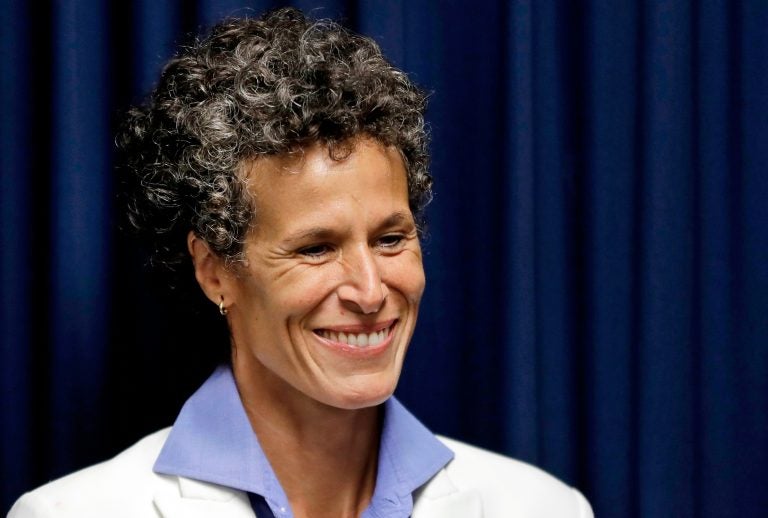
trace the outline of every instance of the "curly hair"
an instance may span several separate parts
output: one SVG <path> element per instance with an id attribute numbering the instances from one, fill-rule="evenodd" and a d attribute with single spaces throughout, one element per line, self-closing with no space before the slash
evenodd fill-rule
<path id="1" fill-rule="evenodd" d="M 386 60 L 374 40 L 352 33 L 331 20 L 309 20 L 297 9 L 287 8 L 270 12 L 258 19 L 228 19 L 213 27 L 208 36 L 183 49 L 166 66 L 146 106 L 131 109 L 116 142 L 121 153 L 122 188 L 129 226 L 151 242 L 152 262 L 174 270 L 187 258 L 185 239 L 190 229 L 206 241 L 215 253 L 227 259 L 242 260 L 244 239 L 256 212 L 239 169 L 244 162 L 265 156 L 292 152 L 317 141 L 327 145 L 331 158 L 340 159 L 350 152 L 349 140 L 364 135 L 399 150 L 406 168 L 410 207 L 419 223 L 431 195 L 431 178 L 428 172 L 427 136 L 424 120 L 426 97 L 405 75 Z"/>

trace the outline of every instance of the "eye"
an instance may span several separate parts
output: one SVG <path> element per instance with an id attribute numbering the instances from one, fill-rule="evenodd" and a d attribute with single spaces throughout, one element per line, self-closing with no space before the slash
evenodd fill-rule
<path id="1" fill-rule="evenodd" d="M 378 246 L 387 249 L 396 249 L 402 245 L 405 240 L 405 236 L 401 234 L 389 234 L 379 238 L 378 242 Z"/>
<path id="2" fill-rule="evenodd" d="M 332 251 L 331 245 L 323 244 L 317 244 L 304 247 L 298 250 L 298 254 L 314 259 L 321 258 Z"/>

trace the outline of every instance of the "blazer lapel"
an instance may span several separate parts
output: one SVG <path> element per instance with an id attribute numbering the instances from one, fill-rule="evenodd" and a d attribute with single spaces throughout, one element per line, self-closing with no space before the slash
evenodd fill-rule
<path id="1" fill-rule="evenodd" d="M 247 496 L 244 492 L 182 477 L 178 477 L 178 493 L 172 492 L 157 493 L 154 498 L 154 503 L 162 518 L 208 518 L 214 516 L 220 516 L 230 518 L 254 518 L 254 514 Z"/>
<path id="2" fill-rule="evenodd" d="M 460 491 L 450 480 L 445 470 L 441 470 L 426 486 L 419 494 L 415 495 L 415 503 L 412 518 L 482 518 L 483 514 L 481 497 L 477 491 Z"/>

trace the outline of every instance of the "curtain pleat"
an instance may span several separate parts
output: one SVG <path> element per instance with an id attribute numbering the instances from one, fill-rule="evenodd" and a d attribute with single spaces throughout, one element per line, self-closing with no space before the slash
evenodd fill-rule
<path id="1" fill-rule="evenodd" d="M 3 72 L 0 76 L 0 203 L 0 283 L 4 294 L 0 310 L 0 405 L 2 424 L 0 428 L 0 502 L 6 503 L 12 495 L 18 495 L 27 488 L 34 471 L 29 453 L 34 445 L 29 432 L 33 414 L 32 385 L 30 378 L 32 359 L 31 347 L 35 317 L 30 310 L 34 296 L 31 246 L 33 227 L 33 191 L 31 154 L 38 151 L 32 147 L 30 114 L 25 108 L 30 105 L 30 76 L 26 73 L 12 74 Z M 18 23 L 4 24 L 0 36 L 0 57 L 7 70 L 24 70 L 32 54 L 28 37 L 27 12 L 22 3 L 0 3 L 0 20 L 18 20 Z"/>
<path id="2" fill-rule="evenodd" d="M 761 516 L 768 507 L 768 411 L 768 50 L 768 4 L 761 1 L 510 0 L 490 2 L 299 0 L 292 3 L 317 16 L 339 18 L 378 41 L 386 55 L 430 93 L 428 114 L 435 191 L 423 244 L 428 287 L 397 395 L 432 429 L 539 465 L 583 491 L 600 517 L 694 517 Z M 145 253 L 117 230 L 112 139 L 122 112 L 152 88 L 164 63 L 191 34 L 225 16 L 256 16 L 279 1 L 134 2 L 123 5 L 88 0 L 54 2 L 44 21 L 20 1 L 0 2 L 0 41 L 5 73 L 0 75 L 0 281 L 4 294 L 0 316 L 0 513 L 24 491 L 64 473 L 114 454 L 148 432 L 171 423 L 181 403 L 214 366 L 216 309 L 190 317 L 159 275 L 147 274 Z"/>
<path id="3" fill-rule="evenodd" d="M 737 19 L 733 35 L 737 42 L 738 69 L 734 71 L 737 87 L 734 110 L 739 124 L 736 144 L 738 169 L 735 174 L 733 217 L 731 224 L 735 263 L 732 269 L 735 280 L 735 298 L 731 311 L 734 329 L 735 374 L 737 378 L 737 390 L 731 399 L 720 399 L 717 406 L 735 405 L 737 442 L 733 451 L 737 468 L 737 508 L 742 515 L 768 507 L 768 497 L 762 491 L 747 491 L 743 489 L 756 481 L 766 487 L 762 467 L 768 463 L 768 448 L 755 446 L 768 444 L 768 353 L 768 267 L 768 234 L 765 227 L 768 215 L 768 109 L 768 42 L 764 36 L 768 21 L 768 5 L 764 2 L 748 2 L 733 5 Z"/>
<path id="4" fill-rule="evenodd" d="M 584 286 L 582 315 L 584 328 L 585 382 L 586 386 L 585 453 L 580 459 L 586 464 L 587 491 L 596 510 L 609 510 L 612 516 L 634 516 L 638 505 L 636 467 L 639 461 L 637 454 L 637 421 L 635 412 L 638 396 L 635 366 L 637 325 L 633 306 L 638 292 L 638 280 L 635 275 L 638 255 L 638 200 L 636 194 L 639 181 L 637 164 L 639 71 L 639 22 L 637 3 L 632 1 L 617 2 L 596 0 L 590 4 L 585 17 L 585 39 L 583 43 L 585 55 L 586 111 L 589 120 L 584 126 L 584 179 L 582 204 L 584 208 Z"/>
<path id="5" fill-rule="evenodd" d="M 691 337 L 693 309 L 693 248 L 694 226 L 692 207 L 694 202 L 692 158 L 691 53 L 690 6 L 681 2 L 676 4 L 650 3 L 641 9 L 641 93 L 639 155 L 639 260 L 638 271 L 640 288 L 634 309 L 638 323 L 636 364 L 639 393 L 637 412 L 639 466 L 638 470 L 639 512 L 640 516 L 656 516 L 665 513 L 675 516 L 689 516 L 692 511 L 693 449 L 692 395 L 693 351 Z"/>
<path id="6" fill-rule="evenodd" d="M 534 195 L 536 188 L 533 163 L 535 153 L 534 132 L 536 127 L 533 113 L 534 83 L 532 1 L 520 1 L 510 3 L 501 32 L 506 46 L 504 72 L 507 94 L 498 101 L 504 109 L 505 138 L 498 150 L 503 153 L 505 174 L 503 183 L 505 204 L 501 217 L 505 223 L 500 240 L 500 253 L 504 261 L 500 281 L 504 313 L 499 323 L 503 327 L 505 341 L 512 346 L 502 352 L 504 361 L 503 410 L 506 449 L 519 458 L 532 462 L 537 462 L 540 431 L 537 398 L 540 368 L 536 351 L 536 322 L 537 312 L 535 278 L 536 201 Z"/>
<path id="7" fill-rule="evenodd" d="M 738 515 L 739 500 L 737 486 L 739 469 L 733 456 L 738 449 L 735 430 L 737 425 L 736 396 L 737 367 L 733 325 L 734 284 L 734 189 L 739 168 L 737 155 L 739 127 L 735 97 L 738 86 L 735 73 L 740 68 L 736 59 L 735 36 L 738 30 L 735 14 L 726 1 L 711 1 L 703 4 L 693 25 L 697 33 L 695 64 L 695 129 L 696 199 L 696 260 L 693 341 L 701 346 L 695 353 L 696 369 L 693 379 L 701 392 L 696 393 L 694 426 L 699 438 L 694 447 L 698 459 L 694 475 L 695 489 L 703 517 L 716 517 L 723 502 L 734 502 L 734 515 Z"/>
<path id="8" fill-rule="evenodd" d="M 102 1 L 57 3 L 53 13 L 52 112 L 50 143 L 51 170 L 50 175 L 51 194 L 49 231 L 50 283 L 47 290 L 36 294 L 40 306 L 48 305 L 50 318 L 48 325 L 50 422 L 48 457 L 54 472 L 63 473 L 100 440 L 97 423 L 102 409 L 100 397 L 104 384 L 104 369 L 110 301 L 109 284 L 110 268 L 111 150 L 112 140 L 109 122 L 110 90 L 107 45 L 93 43 L 109 41 L 108 14 Z"/>
<path id="9" fill-rule="evenodd" d="M 183 6 L 177 1 L 156 2 L 149 0 L 139 0 L 131 3 L 132 7 L 130 14 L 132 21 L 129 32 L 132 44 L 130 53 L 132 76 L 132 92 L 136 96 L 146 95 L 157 81 L 163 65 L 175 51 L 175 45 L 179 43 L 180 34 L 187 29 Z"/>

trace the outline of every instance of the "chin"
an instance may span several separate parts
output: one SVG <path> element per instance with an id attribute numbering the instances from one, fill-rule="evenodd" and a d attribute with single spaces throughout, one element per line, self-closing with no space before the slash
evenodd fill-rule
<path id="1" fill-rule="evenodd" d="M 369 382 L 360 388 L 350 387 L 346 390 L 333 394 L 327 404 L 341 409 L 350 410 L 356 410 L 378 406 L 391 397 L 396 387 L 396 382 L 384 382 L 380 384 L 373 384 Z"/>

